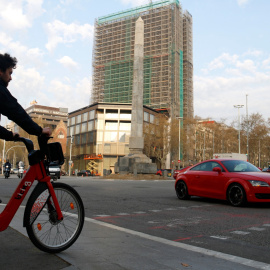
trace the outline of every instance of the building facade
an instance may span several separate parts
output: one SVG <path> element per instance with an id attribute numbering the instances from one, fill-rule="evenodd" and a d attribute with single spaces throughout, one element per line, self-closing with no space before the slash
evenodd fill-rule
<path id="1" fill-rule="evenodd" d="M 131 117 L 132 105 L 123 103 L 95 103 L 90 105 L 69 113 L 68 122 L 68 135 L 66 159 L 73 162 L 72 168 L 74 171 L 87 169 L 101 175 L 103 174 L 103 169 L 114 171 L 114 166 L 118 159 L 118 158 L 129 154 L 129 140 L 131 129 Z M 144 121 L 147 123 L 153 123 L 158 112 L 144 105 Z"/>
<path id="2" fill-rule="evenodd" d="M 144 94 L 143 98 L 144 104 L 152 108 L 157 109 L 167 108 L 170 112 L 172 118 L 180 117 L 189 118 L 193 118 L 193 61 L 192 48 L 193 44 L 192 37 L 192 16 L 187 12 L 183 13 L 181 5 L 178 0 L 163 0 L 121 12 L 98 18 L 95 23 L 95 36 L 93 56 L 93 85 L 92 102 L 104 102 L 131 103 L 132 99 L 133 71 L 135 30 L 135 23 L 140 15 L 144 22 Z"/>
<path id="3" fill-rule="evenodd" d="M 59 108 L 40 105 L 39 105 L 35 103 L 26 109 L 26 111 L 32 119 L 40 125 L 44 127 L 50 127 L 52 130 L 52 136 L 53 138 L 49 141 L 52 142 L 60 142 L 62 146 L 63 152 L 64 154 L 66 151 L 67 129 L 68 113 L 68 108 Z M 20 128 L 17 124 L 13 123 L 12 124 L 12 130 L 15 132 L 20 133 Z"/>

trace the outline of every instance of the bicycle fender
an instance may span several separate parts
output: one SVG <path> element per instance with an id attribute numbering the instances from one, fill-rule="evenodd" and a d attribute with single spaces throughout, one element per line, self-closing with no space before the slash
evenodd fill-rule
<path id="1" fill-rule="evenodd" d="M 24 213 L 23 226 L 24 227 L 26 227 L 27 222 L 26 218 L 26 214 L 28 210 L 28 208 L 30 212 L 33 205 L 36 199 L 42 192 L 48 188 L 46 182 L 39 182 L 34 189 L 29 198 L 26 205 Z M 35 207 L 32 211 L 33 211 L 33 215 L 38 215 L 38 214 L 43 207 L 40 202 L 37 202 L 37 207 Z"/>

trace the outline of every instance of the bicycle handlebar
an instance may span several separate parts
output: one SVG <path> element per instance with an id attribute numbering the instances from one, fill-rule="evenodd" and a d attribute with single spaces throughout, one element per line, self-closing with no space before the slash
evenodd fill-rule
<path id="1" fill-rule="evenodd" d="M 38 141 L 41 152 L 46 155 L 47 153 L 47 143 L 50 138 L 52 138 L 53 137 L 48 137 L 45 135 L 41 135 L 38 137 Z M 14 141 L 19 141 L 24 143 L 29 153 L 34 150 L 34 146 L 33 142 L 29 139 L 23 137 L 15 136 L 14 139 Z"/>

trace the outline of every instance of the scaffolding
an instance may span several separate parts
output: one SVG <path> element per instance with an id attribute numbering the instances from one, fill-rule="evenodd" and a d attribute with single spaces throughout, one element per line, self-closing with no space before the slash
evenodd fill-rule
<path id="1" fill-rule="evenodd" d="M 93 102 L 109 102 L 132 103 L 133 71 L 135 30 L 135 21 L 141 16 L 144 22 L 144 94 L 143 98 L 144 104 L 152 108 L 157 109 L 168 108 L 172 117 L 187 116 L 187 108 L 192 105 L 193 112 L 193 92 L 189 93 L 190 89 L 184 89 L 191 86 L 185 82 L 185 78 L 191 75 L 186 75 L 185 69 L 186 65 L 186 58 L 185 53 L 192 51 L 192 39 L 186 44 L 188 47 L 191 41 L 191 49 L 184 47 L 184 29 L 183 25 L 185 22 L 182 8 L 178 0 L 163 0 L 146 5 L 98 18 L 95 23 L 95 35 L 93 59 L 93 89 L 92 98 Z M 192 65 L 192 57 L 188 56 L 187 59 Z M 192 29 L 188 28 L 192 38 L 192 33 Z M 184 99 L 192 97 L 190 101 Z"/>

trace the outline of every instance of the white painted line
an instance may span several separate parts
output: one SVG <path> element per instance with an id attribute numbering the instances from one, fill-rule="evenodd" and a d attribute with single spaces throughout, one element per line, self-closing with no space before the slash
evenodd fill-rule
<path id="1" fill-rule="evenodd" d="M 151 212 L 159 212 L 163 210 L 161 210 L 148 210 Z"/>
<path id="2" fill-rule="evenodd" d="M 182 243 L 172 241 L 158 237 L 135 231 L 117 226 L 89 218 L 86 217 L 85 220 L 93 223 L 113 229 L 134 235 L 146 239 L 158 242 L 160 243 L 195 252 L 209 256 L 212 256 L 221 259 L 251 267 L 253 267 L 256 269 L 270 270 L 270 264 L 268 264 L 261 262 L 247 259 L 215 251 Z"/>
<path id="3" fill-rule="evenodd" d="M 247 228 L 250 230 L 259 231 L 263 231 L 266 229 L 264 228 L 255 227 L 254 227 Z"/>
<path id="4" fill-rule="evenodd" d="M 116 214 L 116 216 L 120 216 L 131 215 L 128 213 L 120 213 Z"/>
<path id="5" fill-rule="evenodd" d="M 263 224 L 263 226 L 270 227 L 270 224 Z"/>
<path id="6" fill-rule="evenodd" d="M 164 210 L 172 211 L 176 211 L 178 209 L 174 208 L 168 208 Z"/>
<path id="7" fill-rule="evenodd" d="M 147 212 L 139 211 L 137 212 L 132 212 L 135 214 L 145 214 Z"/>
<path id="8" fill-rule="evenodd" d="M 211 236 L 209 237 L 223 240 L 226 240 L 231 237 L 219 236 Z"/>
<path id="9" fill-rule="evenodd" d="M 250 232 L 238 231 L 233 231 L 230 233 L 241 235 L 245 235 L 250 234 Z"/>

